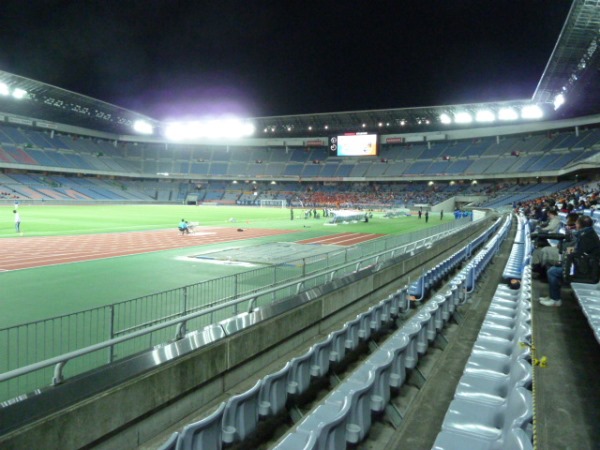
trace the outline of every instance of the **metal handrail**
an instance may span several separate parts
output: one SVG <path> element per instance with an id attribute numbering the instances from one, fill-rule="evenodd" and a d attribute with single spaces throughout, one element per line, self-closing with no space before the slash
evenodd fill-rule
<path id="1" fill-rule="evenodd" d="M 65 366 L 70 360 L 128 341 L 154 332 L 169 327 L 183 324 L 176 333 L 176 338 L 185 327 L 185 322 L 247 301 L 252 302 L 256 297 L 304 283 L 311 280 L 356 265 L 356 260 L 333 268 L 329 268 L 303 278 L 268 288 L 227 302 L 212 306 L 176 319 L 171 320 L 140 330 L 79 349 L 57 356 L 0 374 L 0 383 L 55 365 L 55 369 L 51 385 L 60 384 L 64 379 L 62 373 Z M 464 228 L 456 228 L 444 231 L 436 235 L 426 237 L 418 241 L 409 243 L 394 249 L 386 250 L 363 258 L 359 260 L 361 262 L 390 253 L 398 252 L 404 247 L 405 251 L 401 254 L 420 248 L 419 241 L 426 245 L 434 241 L 434 237 L 438 240 Z M 470 221 L 466 226 L 473 225 Z"/>

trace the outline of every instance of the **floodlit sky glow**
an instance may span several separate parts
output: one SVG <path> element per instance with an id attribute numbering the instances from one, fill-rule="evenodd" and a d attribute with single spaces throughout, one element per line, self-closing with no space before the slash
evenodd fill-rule
<path id="1" fill-rule="evenodd" d="M 273 116 L 451 104 L 462 104 L 530 98 L 545 68 L 570 8 L 570 2 L 530 2 L 519 0 L 486 3 L 480 0 L 349 2 L 332 1 L 276 2 L 230 0 L 219 2 L 191 1 L 122 2 L 117 9 L 113 2 L 91 2 L 82 8 L 79 2 L 52 2 L 45 0 L 29 0 L 25 9 L 22 0 L 4 0 L 0 17 L 0 69 L 122 106 L 162 121 L 185 121 L 200 117 L 232 114 L 238 117 Z"/>

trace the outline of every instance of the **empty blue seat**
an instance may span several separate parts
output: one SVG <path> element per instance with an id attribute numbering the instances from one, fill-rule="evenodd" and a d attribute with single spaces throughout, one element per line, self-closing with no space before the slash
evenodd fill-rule
<path id="1" fill-rule="evenodd" d="M 332 339 L 332 349 L 330 355 L 330 362 L 339 362 L 343 360 L 345 356 L 346 351 L 347 329 L 345 326 L 343 329 L 337 330 L 333 332 L 329 335 Z"/>
<path id="2" fill-rule="evenodd" d="M 229 444 L 243 440 L 255 430 L 257 425 L 259 414 L 259 405 L 258 396 L 262 382 L 260 379 L 254 386 L 247 391 L 232 397 L 227 402 L 223 413 L 222 430 L 222 436 L 223 442 Z"/>
<path id="3" fill-rule="evenodd" d="M 259 402 L 259 416 L 264 417 L 273 416 L 284 410 L 287 399 L 288 379 L 290 368 L 289 361 L 282 369 L 274 373 L 267 375 L 263 379 L 258 398 Z"/>
<path id="4" fill-rule="evenodd" d="M 312 358 L 310 372 L 313 377 L 320 377 L 324 376 L 329 372 L 330 362 L 330 356 L 333 346 L 333 338 L 329 336 L 324 340 L 312 346 Z"/>
<path id="5" fill-rule="evenodd" d="M 297 431 L 306 434 L 314 433 L 316 439 L 314 448 L 332 450 L 339 449 L 341 450 L 346 448 L 346 421 L 350 411 L 350 399 L 346 396 L 343 400 L 336 402 L 331 401 L 320 405 L 305 418 L 298 426 Z"/>
<path id="6" fill-rule="evenodd" d="M 344 327 L 346 330 L 346 338 L 345 345 L 346 349 L 351 351 L 356 349 L 360 342 L 360 331 L 362 318 L 359 316 L 354 319 L 346 323 Z"/>
<path id="7" fill-rule="evenodd" d="M 368 377 L 366 379 L 356 376 L 349 379 L 341 385 L 327 398 L 326 402 L 341 402 L 348 397 L 350 404 L 350 409 L 346 423 L 346 440 L 352 444 L 356 444 L 365 438 L 371 427 L 372 419 L 371 414 L 371 398 L 374 387 L 375 379 L 375 371 L 368 371 L 364 374 Z"/>
<path id="8" fill-rule="evenodd" d="M 456 432 L 457 438 L 462 435 L 480 440 L 489 444 L 496 443 L 501 445 L 514 428 L 528 429 L 533 416 L 533 404 L 530 390 L 518 387 L 510 393 L 506 402 L 501 405 L 486 403 L 481 403 L 463 399 L 454 399 L 451 403 L 442 425 L 442 430 Z M 500 446 L 495 446 L 491 448 L 507 448 Z"/>
<path id="9" fill-rule="evenodd" d="M 504 403 L 511 392 L 517 387 L 522 387 L 530 389 L 533 369 L 530 363 L 522 359 L 517 361 L 511 368 L 509 374 L 496 373 L 492 372 L 474 374 L 468 372 L 464 374 L 459 381 L 455 394 L 455 398 L 461 398 L 479 402 L 489 403 L 497 405 Z"/>
<path id="10" fill-rule="evenodd" d="M 311 379 L 311 361 L 313 357 L 314 351 L 312 348 L 303 355 L 293 358 L 290 362 L 290 368 L 288 374 L 288 394 L 299 395 L 305 392 L 309 387 Z"/>
<path id="11" fill-rule="evenodd" d="M 381 347 L 392 352 L 393 356 L 393 361 L 390 374 L 390 387 L 399 388 L 403 385 L 406 378 L 406 363 L 407 349 L 411 339 L 402 331 L 398 335 L 398 332 Z"/>
<path id="12" fill-rule="evenodd" d="M 222 448 L 222 420 L 225 408 L 225 401 L 219 405 L 219 406 L 213 413 L 197 422 L 185 426 L 178 439 L 176 450 L 208 450 L 213 449 L 218 450 Z"/>
<path id="13" fill-rule="evenodd" d="M 405 362 L 406 364 L 406 368 L 411 369 L 415 368 L 417 364 L 419 356 L 417 349 L 417 337 L 421 329 L 420 323 L 412 321 L 403 326 L 402 330 L 406 335 L 409 339 L 409 343 L 407 347 Z"/>

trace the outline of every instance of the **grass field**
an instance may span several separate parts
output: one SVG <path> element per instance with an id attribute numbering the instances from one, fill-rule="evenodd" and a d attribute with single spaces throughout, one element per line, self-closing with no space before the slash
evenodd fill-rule
<path id="1" fill-rule="evenodd" d="M 172 228 L 174 234 L 181 218 L 212 227 L 259 228 L 294 230 L 291 234 L 195 247 L 22 270 L 1 272 L 0 328 L 100 306 L 191 284 L 246 270 L 242 268 L 194 263 L 181 258 L 208 250 L 251 246 L 269 242 L 285 242 L 309 239 L 329 234 L 348 232 L 391 234 L 406 233 L 441 223 L 439 216 L 432 217 L 428 224 L 414 217 L 387 219 L 376 213 L 370 222 L 333 226 L 325 225 L 326 219 L 304 219 L 303 210 L 295 210 L 295 220 L 290 220 L 290 210 L 280 208 L 205 206 L 196 207 L 179 205 L 167 206 L 57 206 L 45 205 L 35 206 L 21 205 L 20 210 L 23 236 L 41 238 L 48 236 L 140 231 Z M 12 206 L 4 206 L 0 211 L 0 246 L 3 238 L 21 238 L 14 230 Z M 455 220 L 448 213 L 443 221 Z"/>

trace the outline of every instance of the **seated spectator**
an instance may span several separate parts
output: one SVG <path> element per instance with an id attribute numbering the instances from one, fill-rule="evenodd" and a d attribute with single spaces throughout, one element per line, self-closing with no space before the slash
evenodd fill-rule
<path id="1" fill-rule="evenodd" d="M 184 220 L 186 219 L 181 219 L 181 221 L 178 226 L 178 228 L 182 235 L 185 234 L 189 234 L 189 230 L 188 223 Z"/>
<path id="2" fill-rule="evenodd" d="M 600 258 L 600 239 L 593 227 L 593 220 L 588 216 L 580 216 L 576 221 L 575 242 L 575 246 L 568 249 L 568 253 L 572 253 L 577 256 L 585 255 L 596 258 Z M 563 266 L 552 266 L 547 270 L 547 274 L 549 285 L 549 297 L 540 297 L 539 301 L 543 306 L 557 307 L 562 305 L 560 291 L 563 278 Z"/>
<path id="3" fill-rule="evenodd" d="M 532 264 L 533 270 L 541 274 L 545 274 L 548 268 L 551 266 L 560 264 L 561 260 L 561 254 L 569 247 L 574 246 L 574 237 L 573 232 L 575 231 L 576 221 L 578 217 L 578 213 L 571 213 L 567 216 L 567 220 L 564 229 L 565 237 L 563 241 L 549 240 L 552 241 L 551 245 L 544 247 L 535 249 L 532 254 Z"/>

